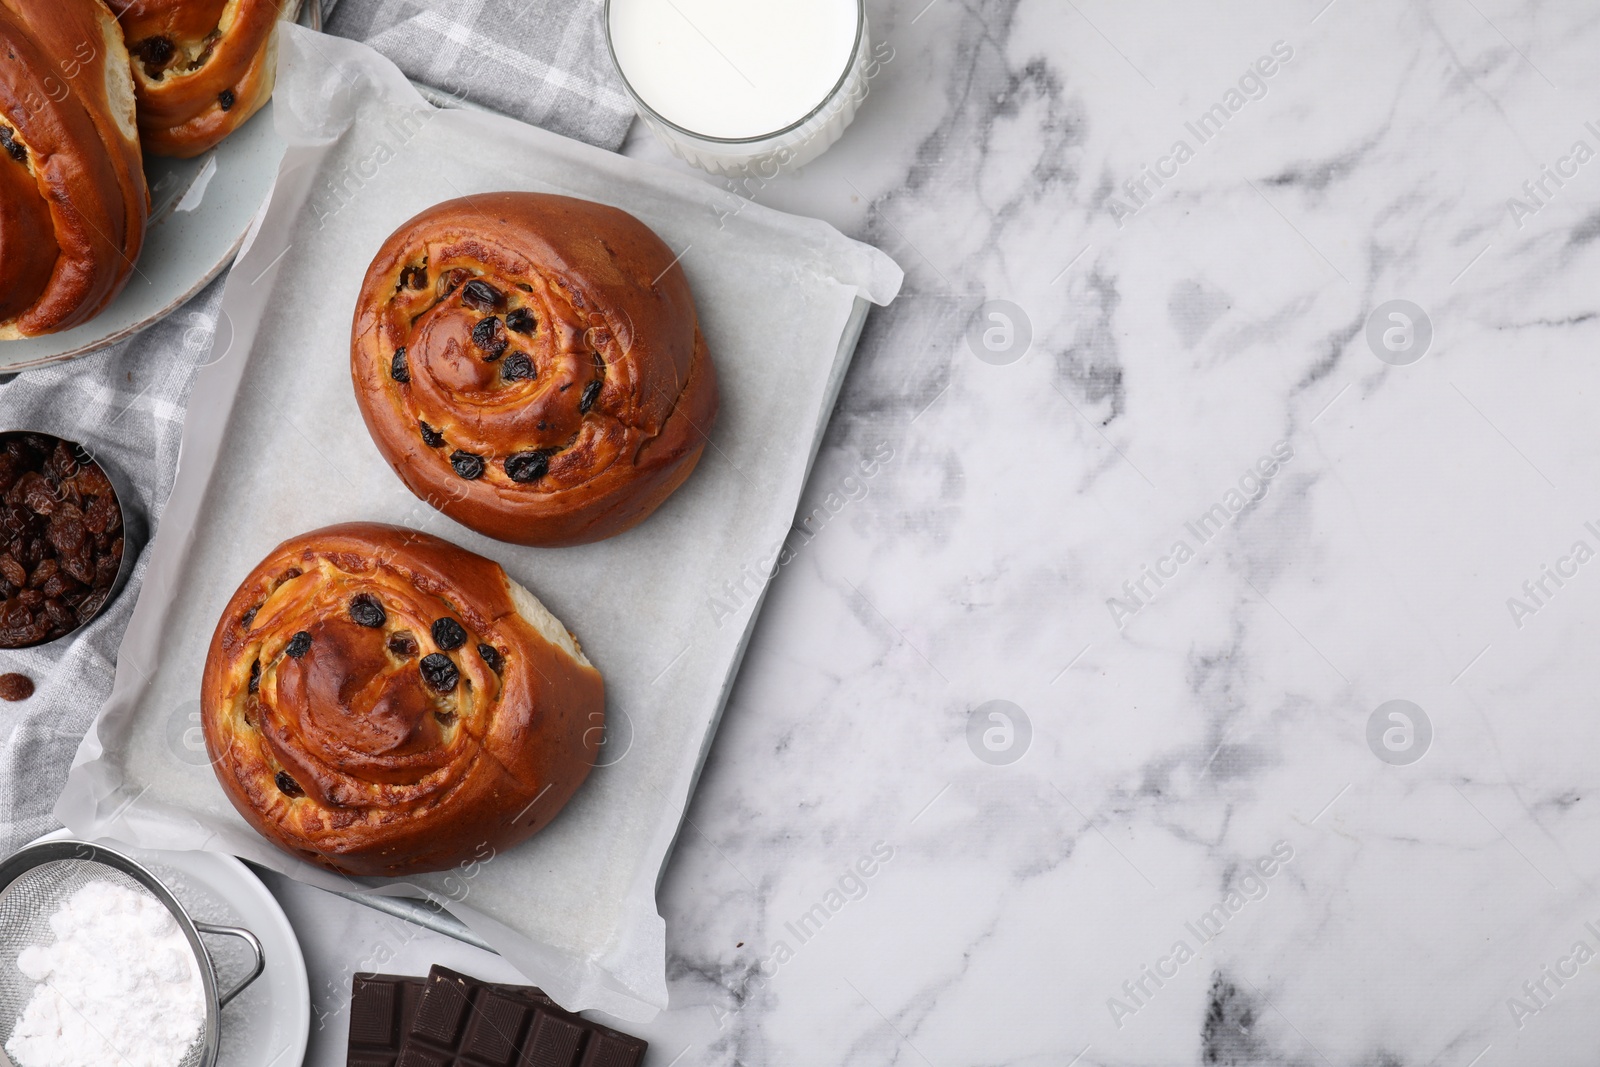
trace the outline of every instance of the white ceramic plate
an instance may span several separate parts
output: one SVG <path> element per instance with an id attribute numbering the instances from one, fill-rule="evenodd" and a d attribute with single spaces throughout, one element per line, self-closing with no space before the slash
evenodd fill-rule
<path id="1" fill-rule="evenodd" d="M 252 931 L 262 944 L 266 970 L 246 990 L 221 1010 L 221 1067 L 297 1067 L 302 1063 L 308 1042 L 311 1010 L 307 972 L 298 939 L 283 910 L 261 881 L 237 859 L 217 853 L 197 851 L 159 851 L 133 848 L 114 841 L 97 842 L 141 862 L 159 878 L 197 920 L 244 927 Z M 248 955 L 230 938 L 204 937 L 217 965 L 219 990 L 231 988 L 248 970 Z M 65 830 L 42 837 L 40 841 L 74 838 Z"/>
<path id="2" fill-rule="evenodd" d="M 113 302 L 88 322 L 66 331 L 28 339 L 0 341 L 0 372 L 11 372 L 81 356 L 117 342 L 161 320 L 193 296 L 232 262 L 256 214 L 267 198 L 286 147 L 274 132 L 271 101 L 213 150 L 193 159 L 145 158 L 145 170 L 150 189 L 151 211 L 145 242 L 128 284 Z M 319 23 L 314 4 L 305 6 L 308 19 Z"/>

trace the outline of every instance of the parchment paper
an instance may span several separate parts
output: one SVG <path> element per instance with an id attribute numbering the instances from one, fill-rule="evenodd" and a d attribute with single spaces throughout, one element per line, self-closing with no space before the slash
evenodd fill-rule
<path id="1" fill-rule="evenodd" d="M 76 833 L 157 848 L 232 852 L 324 888 L 351 889 L 354 883 L 289 857 L 261 839 L 231 808 L 195 743 L 201 669 L 218 614 L 235 586 L 284 537 L 334 522 L 368 518 L 425 529 L 499 561 L 575 632 L 607 681 L 608 739 L 599 766 L 556 822 L 526 844 L 469 869 L 399 881 L 362 881 L 362 890 L 430 897 L 443 903 L 565 1006 L 644 1020 L 666 1005 L 664 930 L 654 892 L 755 614 L 714 612 L 712 598 L 744 569 L 769 567 L 794 511 L 860 324 L 857 301 L 889 302 L 903 277 L 889 258 L 819 222 L 774 213 L 690 178 L 612 155 L 496 115 L 430 108 L 390 63 L 363 46 L 285 26 L 274 112 L 288 150 L 272 196 L 227 284 L 212 364 L 201 372 L 191 402 L 176 487 L 152 550 L 152 566 L 119 656 L 115 690 L 82 743 L 56 814 Z M 555 550 L 514 547 L 480 537 L 421 504 L 393 475 L 370 440 L 355 404 L 347 364 L 352 308 L 365 267 L 385 236 L 420 209 L 452 197 L 504 188 L 558 192 L 613 204 L 637 215 L 681 255 L 721 380 L 722 406 L 711 444 L 690 480 L 640 528 L 597 545 Z"/>

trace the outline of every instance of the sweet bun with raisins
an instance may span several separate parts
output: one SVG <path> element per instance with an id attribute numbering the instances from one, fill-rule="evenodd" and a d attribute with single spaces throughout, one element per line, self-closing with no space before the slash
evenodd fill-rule
<path id="1" fill-rule="evenodd" d="M 359 406 L 378 450 L 413 492 L 460 523 L 497 540 L 553 547 L 598 541 L 643 522 L 690 475 L 706 446 L 718 408 L 718 384 L 687 280 L 672 250 L 643 223 L 619 209 L 571 197 L 522 192 L 471 195 L 435 205 L 403 224 L 379 248 L 360 287 L 352 329 L 352 377 Z"/>
<path id="2" fill-rule="evenodd" d="M 210 646 L 202 683 L 202 727 L 214 771 L 228 798 L 250 824 L 275 845 L 300 858 L 350 875 L 389 876 L 440 870 L 515 845 L 547 825 L 582 784 L 597 756 L 604 726 L 604 685 L 572 634 L 497 564 L 431 535 L 372 522 L 323 528 L 283 542 L 249 573 L 224 609 Z"/>

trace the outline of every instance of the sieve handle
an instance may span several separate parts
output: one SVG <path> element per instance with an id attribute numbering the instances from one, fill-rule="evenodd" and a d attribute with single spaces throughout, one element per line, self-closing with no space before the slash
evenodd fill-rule
<path id="1" fill-rule="evenodd" d="M 219 996 L 218 1004 L 219 1008 L 224 1007 L 263 973 L 265 965 L 264 953 L 259 939 L 249 930 L 239 927 L 219 925 L 195 921 L 193 926 L 202 933 L 235 937 L 245 942 L 254 957 L 254 964 L 250 973 L 232 989 Z"/>

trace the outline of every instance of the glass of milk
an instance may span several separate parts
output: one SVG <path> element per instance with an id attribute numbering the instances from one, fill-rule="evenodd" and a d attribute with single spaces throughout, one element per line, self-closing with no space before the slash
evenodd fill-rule
<path id="1" fill-rule="evenodd" d="M 867 93 L 869 46 L 864 0 L 607 0 L 605 16 L 609 45 L 618 70 L 640 116 L 677 157 L 714 173 L 770 176 L 813 159 L 838 139 Z"/>

